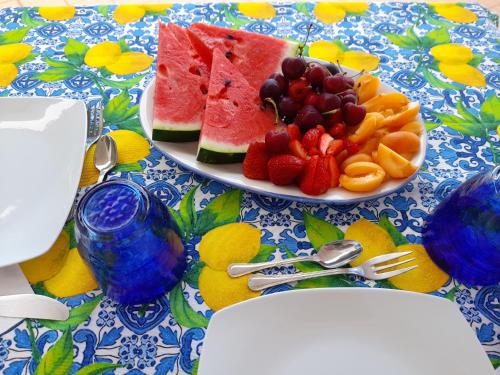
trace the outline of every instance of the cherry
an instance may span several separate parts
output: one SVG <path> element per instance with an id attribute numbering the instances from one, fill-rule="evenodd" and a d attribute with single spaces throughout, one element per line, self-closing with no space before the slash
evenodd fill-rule
<path id="1" fill-rule="evenodd" d="M 332 110 L 340 108 L 341 104 L 341 100 L 337 95 L 326 92 L 324 92 L 319 95 L 319 99 L 317 104 L 316 106 L 320 113 L 324 113 Z"/>
<path id="2" fill-rule="evenodd" d="M 280 101 L 278 107 L 280 115 L 291 119 L 295 118 L 295 117 L 300 109 L 301 108 L 301 104 L 293 100 L 292 98 L 285 96 Z"/>
<path id="3" fill-rule="evenodd" d="M 309 87 L 307 82 L 304 78 L 300 78 L 302 79 L 292 81 L 290 84 L 288 92 L 288 96 L 294 100 L 298 102 L 300 102 L 306 98 L 307 96 L 311 91 L 310 87 Z"/>
<path id="4" fill-rule="evenodd" d="M 357 100 L 356 96 L 352 95 L 353 94 L 350 94 L 342 96 L 341 103 L 342 107 L 346 105 L 344 104 L 350 103 L 348 102 L 356 104 Z"/>
<path id="5" fill-rule="evenodd" d="M 349 102 L 344 105 L 342 110 L 344 122 L 349 126 L 354 126 L 362 122 L 366 114 L 366 110 L 364 106 L 356 104 Z"/>
<path id="6" fill-rule="evenodd" d="M 305 105 L 298 113 L 294 122 L 298 125 L 304 130 L 312 128 L 319 124 L 322 124 L 324 121 L 323 117 L 319 111 L 315 107 L 311 105 Z"/>
<path id="7" fill-rule="evenodd" d="M 280 88 L 282 94 L 284 94 L 287 92 L 289 84 L 288 80 L 281 74 L 279 73 L 274 73 L 269 76 L 269 79 L 274 79 L 278 84 Z"/>
<path id="8" fill-rule="evenodd" d="M 305 78 L 310 82 L 313 87 L 321 87 L 326 74 L 325 68 L 321 65 L 316 63 L 311 63 L 305 73 Z"/>
<path id="9" fill-rule="evenodd" d="M 282 92 L 279 85 L 277 81 L 273 79 L 266 79 L 261 86 L 259 91 L 259 95 L 262 101 L 265 101 L 266 98 L 270 98 L 277 102 Z"/>
<path id="10" fill-rule="evenodd" d="M 339 95 L 343 96 L 348 95 L 352 95 L 356 97 L 357 97 L 357 95 L 356 91 L 352 88 L 349 88 L 338 94 Z"/>
<path id="11" fill-rule="evenodd" d="M 342 123 L 341 122 L 334 124 L 329 130 L 329 134 L 333 137 L 337 139 L 338 138 L 344 138 L 346 134 L 346 126 Z"/>
<path id="12" fill-rule="evenodd" d="M 269 153 L 274 154 L 284 154 L 288 152 L 288 145 L 290 141 L 290 137 L 286 127 L 284 126 L 279 126 L 267 132 L 265 136 L 265 141 L 266 147 Z"/>
<path id="13" fill-rule="evenodd" d="M 333 113 L 329 115 L 328 116 L 325 122 L 325 126 L 328 128 L 332 127 L 333 126 L 337 123 L 338 123 L 342 122 L 343 118 L 343 115 L 341 109 L 340 111 Z"/>
<path id="14" fill-rule="evenodd" d="M 349 77 L 345 76 L 345 80 L 347 84 L 351 87 L 355 87 L 354 86 L 355 83 L 353 78 L 351 77 Z"/>
<path id="15" fill-rule="evenodd" d="M 345 76 L 341 74 L 337 74 L 335 75 L 326 77 L 323 82 L 323 86 L 325 91 L 331 93 L 339 93 L 349 88 L 345 80 Z"/>
<path id="16" fill-rule="evenodd" d="M 310 92 L 305 99 L 304 102 L 305 105 L 311 105 L 316 106 L 316 103 L 317 105 L 319 99 L 319 95 L 318 94 L 314 92 Z"/>
<path id="17" fill-rule="evenodd" d="M 337 75 L 335 74 L 340 73 L 340 71 L 337 65 L 330 63 L 326 63 L 328 64 L 325 64 L 326 69 L 329 71 L 331 75 Z"/>
<path id="18" fill-rule="evenodd" d="M 301 57 L 286 57 L 282 62 L 282 66 L 281 66 L 284 77 L 290 80 L 298 79 L 303 75 L 306 69 L 306 64 L 305 60 Z"/>

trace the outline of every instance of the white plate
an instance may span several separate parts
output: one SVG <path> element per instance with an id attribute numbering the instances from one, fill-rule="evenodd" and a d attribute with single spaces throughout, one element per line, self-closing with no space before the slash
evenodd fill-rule
<path id="1" fill-rule="evenodd" d="M 292 291 L 268 295 L 244 302 L 219 311 L 210 320 L 199 363 L 198 375 L 253 375 L 257 374 L 288 375 L 366 374 L 377 375 L 493 375 L 493 369 L 486 354 L 471 329 L 455 305 L 446 299 L 423 294 L 383 289 L 357 288 L 326 288 Z"/>
<path id="2" fill-rule="evenodd" d="M 0 179 L 0 267 L 24 261 L 40 255 L 47 251 L 57 238 L 64 224 L 76 194 L 84 160 L 86 136 L 86 108 L 84 102 L 54 98 L 1 98 L 0 103 L 0 164 L 2 168 Z"/>
<path id="3" fill-rule="evenodd" d="M 399 189 L 415 177 L 417 173 L 405 179 L 393 180 L 384 183 L 377 189 L 368 193 L 354 193 L 341 188 L 332 189 L 320 196 L 312 196 L 302 193 L 297 185 L 277 186 L 269 181 L 252 180 L 245 177 L 242 172 L 242 164 L 211 164 L 201 163 L 196 160 L 197 142 L 180 143 L 153 141 L 152 136 L 153 110 L 155 79 L 153 79 L 144 90 L 140 102 L 140 117 L 143 129 L 153 144 L 166 155 L 188 169 L 200 174 L 228 184 L 260 194 L 298 201 L 319 203 L 321 202 L 330 203 L 347 204 L 372 199 L 386 195 Z M 412 161 L 417 167 L 417 172 L 425 159 L 425 150 L 427 142 L 427 135 L 420 115 L 419 120 L 424 130 L 421 136 L 421 149 L 414 157 Z M 381 82 L 380 93 L 395 92 L 396 90 Z M 343 69 L 350 75 L 357 74 L 357 71 L 344 67 Z M 315 59 L 308 59 L 312 61 L 322 61 Z"/>

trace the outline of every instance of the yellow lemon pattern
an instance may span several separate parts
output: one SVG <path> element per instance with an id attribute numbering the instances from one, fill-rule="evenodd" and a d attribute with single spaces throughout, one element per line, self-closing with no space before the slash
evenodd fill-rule
<path id="1" fill-rule="evenodd" d="M 248 3 L 238 3 L 238 10 L 244 15 L 251 18 L 264 19 L 270 19 L 276 17 L 276 11 L 272 4 L 268 3 Z"/>
<path id="2" fill-rule="evenodd" d="M 105 67 L 110 72 L 117 75 L 127 75 L 137 73 L 148 69 L 153 61 L 153 57 L 141 52 L 132 52 L 130 51 L 122 52 L 119 44 L 114 42 L 106 41 L 90 47 L 85 55 L 84 60 L 86 65 L 97 68 Z"/>
<path id="3" fill-rule="evenodd" d="M 369 71 L 376 69 L 378 67 L 380 59 L 378 57 L 362 51 L 352 51 L 344 49 L 332 41 L 320 40 L 312 43 L 309 47 L 309 56 L 331 62 L 340 64 L 353 69 Z"/>
<path id="4" fill-rule="evenodd" d="M 109 133 L 116 143 L 118 156 L 117 163 L 120 164 L 132 164 L 147 157 L 150 153 L 150 146 L 147 140 L 137 133 L 129 130 L 116 130 Z M 99 174 L 93 162 L 95 149 L 95 145 L 92 145 L 89 149 L 85 156 L 84 163 L 79 185 L 81 187 L 87 186 L 96 183 Z"/>
<path id="5" fill-rule="evenodd" d="M 356 14 L 361 14 L 367 11 L 369 7 L 368 3 L 364 2 L 318 2 L 313 9 L 313 13 L 317 19 L 324 23 L 330 24 L 339 22 L 343 20 L 347 15 L 351 13 Z"/>
<path id="6" fill-rule="evenodd" d="M 0 45 L 0 87 L 7 87 L 16 78 L 18 73 L 18 67 L 14 64 L 24 59 L 30 55 L 32 48 L 30 45 L 23 43 L 15 43 L 11 44 Z"/>
<path id="7" fill-rule="evenodd" d="M 141 19 L 145 16 L 147 12 L 158 13 L 163 12 L 168 9 L 172 7 L 172 4 L 151 4 L 147 5 L 120 5 L 114 10 L 113 17 L 116 22 L 123 25 L 130 23 L 135 22 Z"/>
<path id="8" fill-rule="evenodd" d="M 469 10 L 458 4 L 440 3 L 429 3 L 433 8 L 437 14 L 450 21 L 458 23 L 472 23 L 476 22 L 478 18 L 475 13 Z"/>
<path id="9" fill-rule="evenodd" d="M 430 51 L 431 55 L 438 61 L 438 68 L 441 73 L 451 80 L 465 85 L 482 87 L 486 86 L 486 81 L 482 72 L 474 66 L 467 64 L 473 59 L 474 55 L 470 48 L 466 46 L 458 44 L 449 43 L 432 47 Z"/>
<path id="10" fill-rule="evenodd" d="M 71 6 L 50 6 L 46 7 L 39 7 L 39 15 L 47 20 L 54 21 L 61 21 L 70 19 L 74 17 L 75 13 L 75 7 Z"/>

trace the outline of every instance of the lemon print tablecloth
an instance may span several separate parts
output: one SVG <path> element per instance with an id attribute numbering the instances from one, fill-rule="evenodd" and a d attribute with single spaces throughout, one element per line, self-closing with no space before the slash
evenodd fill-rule
<path id="1" fill-rule="evenodd" d="M 105 128 L 118 143 L 118 164 L 111 176 L 131 179 L 146 186 L 167 204 L 181 227 L 190 266 L 182 282 L 168 294 L 153 303 L 140 306 L 121 306 L 103 296 L 77 251 L 71 222 L 67 224 L 49 253 L 21 265 L 36 292 L 56 297 L 71 308 L 71 317 L 65 322 L 26 320 L 0 334 L 0 373 L 8 375 L 29 374 L 195 374 L 208 323 L 214 312 L 235 303 L 260 296 L 246 287 L 246 278 L 230 279 L 224 271 L 230 262 L 252 262 L 309 254 L 327 241 L 347 237 L 362 242 L 367 256 L 411 248 L 420 266 L 418 270 L 378 284 L 351 277 L 324 278 L 272 288 L 266 294 L 297 288 L 352 286 L 395 288 L 430 293 L 453 300 L 473 329 L 495 367 L 500 364 L 500 287 L 495 285 L 479 287 L 462 285 L 434 265 L 419 240 L 424 218 L 453 189 L 471 175 L 499 163 L 500 101 L 500 36 L 497 31 L 498 17 L 479 5 L 390 3 L 372 4 L 363 2 L 343 3 L 307 3 L 172 4 L 75 7 L 6 8 L 0 10 L 0 96 L 61 96 L 89 101 L 103 100 Z M 400 190 L 380 199 L 344 206 L 304 204 L 246 193 L 189 172 L 153 148 L 142 133 L 137 110 L 142 91 L 155 75 L 158 19 L 186 26 L 193 22 L 204 22 L 302 41 L 311 23 L 308 55 L 371 72 L 419 103 L 429 138 L 426 160 L 416 179 Z M 87 154 L 80 183 L 80 196 L 97 180 L 92 147 Z M 318 268 L 313 265 L 300 263 L 271 272 L 309 271 Z"/>

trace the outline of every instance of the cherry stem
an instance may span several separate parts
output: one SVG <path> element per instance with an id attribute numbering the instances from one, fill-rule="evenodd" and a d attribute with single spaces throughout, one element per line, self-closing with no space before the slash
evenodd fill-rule
<path id="1" fill-rule="evenodd" d="M 277 126 L 279 122 L 279 115 L 277 106 L 275 102 L 272 98 L 268 97 L 263 100 L 270 103 L 271 103 L 274 109 L 275 113 L 275 125 Z"/>
<path id="2" fill-rule="evenodd" d="M 312 29 L 313 23 L 310 23 L 308 26 L 306 35 L 305 40 L 304 42 L 299 45 L 298 49 L 299 53 L 298 56 L 301 57 L 302 57 L 304 49 L 306 45 L 307 44 L 311 29 Z"/>
<path id="3" fill-rule="evenodd" d="M 337 58 L 336 62 L 339 68 L 340 72 L 344 73 L 343 74 L 345 73 L 340 64 L 340 62 Z"/>
<path id="4" fill-rule="evenodd" d="M 340 111 L 340 108 L 339 108 L 325 112 L 321 113 L 323 115 L 327 115 L 336 113 Z"/>
<path id="5" fill-rule="evenodd" d="M 352 78 L 363 75 L 365 73 L 365 69 L 362 69 L 361 71 L 354 75 L 349 78 Z"/>

